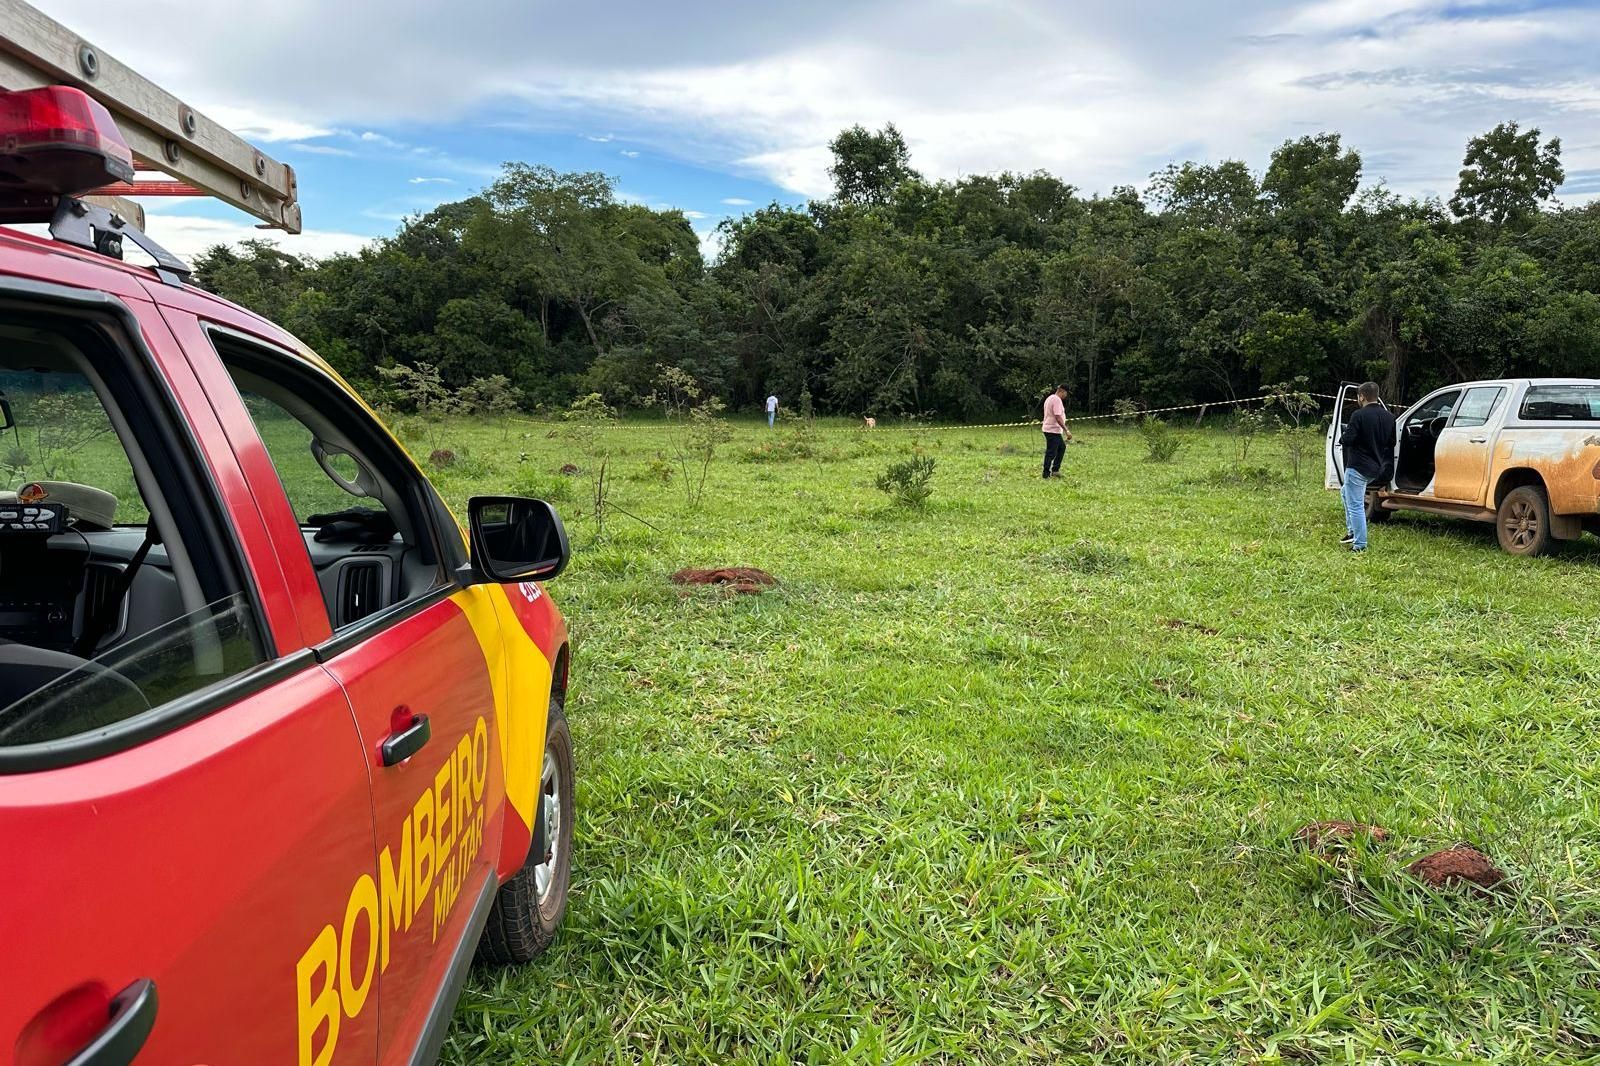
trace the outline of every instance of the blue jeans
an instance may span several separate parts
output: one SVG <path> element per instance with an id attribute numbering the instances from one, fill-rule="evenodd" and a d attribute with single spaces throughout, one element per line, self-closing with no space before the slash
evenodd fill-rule
<path id="1" fill-rule="evenodd" d="M 768 411 L 768 418 L 769 428 L 773 427 L 775 423 L 776 411 Z"/>
<path id="2" fill-rule="evenodd" d="M 1369 481 L 1365 475 L 1353 469 L 1346 469 L 1342 493 L 1347 529 L 1354 536 L 1353 547 L 1359 550 L 1367 548 L 1368 540 L 1368 526 L 1366 514 L 1366 493 Z"/>

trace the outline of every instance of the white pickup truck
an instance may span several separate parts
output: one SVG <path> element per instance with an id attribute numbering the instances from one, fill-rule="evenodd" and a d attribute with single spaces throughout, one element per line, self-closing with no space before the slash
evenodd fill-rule
<path id="1" fill-rule="evenodd" d="M 1391 481 L 1368 490 L 1368 519 L 1381 522 L 1400 510 L 1423 511 L 1496 524 L 1499 543 L 1506 552 L 1519 555 L 1544 555 L 1557 541 L 1578 539 L 1586 531 L 1600 535 L 1600 379 L 1508 379 L 1463 383 L 1436 390 L 1397 416 L 1396 451 Z M 1327 436 L 1326 487 L 1338 490 L 1345 477 L 1340 440 L 1345 422 L 1356 408 L 1356 384 L 1341 386 Z"/>

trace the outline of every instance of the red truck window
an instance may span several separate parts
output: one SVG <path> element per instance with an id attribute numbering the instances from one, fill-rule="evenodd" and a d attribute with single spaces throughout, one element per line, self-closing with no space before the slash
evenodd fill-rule
<path id="1" fill-rule="evenodd" d="M 279 476 L 301 532 L 334 631 L 343 631 L 404 605 L 416 603 L 448 584 L 437 530 L 436 495 L 384 429 L 332 379 L 290 357 L 267 352 L 225 333 L 212 333 L 213 340 Z"/>
<path id="2" fill-rule="evenodd" d="M 0 456 L 0 754 L 11 755 L 134 722 L 157 724 L 170 704 L 255 667 L 270 657 L 252 601 L 214 528 L 201 521 L 206 483 L 192 455 L 174 452 L 172 425 L 161 426 L 163 406 L 149 402 L 154 383 L 111 327 L 90 317 L 41 313 L 0 305 L 0 425 L 6 425 Z"/>

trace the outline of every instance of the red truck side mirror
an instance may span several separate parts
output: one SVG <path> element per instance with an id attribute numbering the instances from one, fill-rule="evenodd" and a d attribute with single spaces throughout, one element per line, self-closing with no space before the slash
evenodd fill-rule
<path id="1" fill-rule="evenodd" d="M 477 581 L 506 582 L 553 579 L 564 569 L 570 558 L 570 548 L 563 524 L 554 508 L 547 501 L 513 496 L 481 496 L 471 498 L 468 503 L 472 570 Z"/>

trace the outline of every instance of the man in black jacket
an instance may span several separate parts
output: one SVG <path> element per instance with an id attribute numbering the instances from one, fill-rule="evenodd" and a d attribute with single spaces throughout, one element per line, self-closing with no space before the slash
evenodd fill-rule
<path id="1" fill-rule="evenodd" d="M 1366 495 L 1369 484 L 1386 485 L 1391 477 L 1396 438 L 1394 415 L 1379 401 L 1379 386 L 1369 381 L 1360 386 L 1357 393 L 1358 409 L 1347 422 L 1341 440 L 1344 465 L 1344 479 L 1342 493 L 1348 531 L 1344 540 L 1354 552 L 1364 552 L 1367 547 Z"/>

